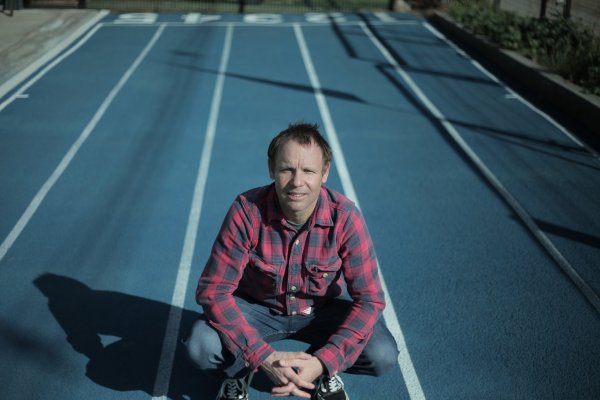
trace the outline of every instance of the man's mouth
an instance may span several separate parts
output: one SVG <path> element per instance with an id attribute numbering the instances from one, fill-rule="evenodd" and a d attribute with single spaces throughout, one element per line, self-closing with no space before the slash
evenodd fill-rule
<path id="1" fill-rule="evenodd" d="M 298 200 L 302 199 L 305 195 L 306 194 L 300 193 L 288 192 L 288 198 L 292 200 Z"/>

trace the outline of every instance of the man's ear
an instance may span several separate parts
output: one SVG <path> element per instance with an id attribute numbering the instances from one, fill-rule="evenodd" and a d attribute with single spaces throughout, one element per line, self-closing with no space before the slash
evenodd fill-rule
<path id="1" fill-rule="evenodd" d="M 273 166 L 271 161 L 269 158 L 267 161 L 269 173 L 269 177 L 274 180 L 275 179 L 274 176 Z"/>
<path id="2" fill-rule="evenodd" d="M 327 162 L 323 167 L 323 172 L 322 183 L 326 183 L 329 174 L 331 163 L 332 162 Z"/>

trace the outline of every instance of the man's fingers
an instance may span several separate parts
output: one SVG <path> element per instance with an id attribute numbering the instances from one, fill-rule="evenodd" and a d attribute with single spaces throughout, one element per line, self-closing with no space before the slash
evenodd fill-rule
<path id="1" fill-rule="evenodd" d="M 291 396 L 293 392 L 293 390 L 297 388 L 296 387 L 293 383 L 290 382 L 289 384 L 281 386 L 274 386 L 272 389 L 271 394 L 274 396 Z"/>
<path id="2" fill-rule="evenodd" d="M 272 388 L 271 395 L 275 397 L 290 396 L 295 396 L 305 398 L 309 398 L 312 396 L 306 392 L 301 390 L 296 386 L 292 382 L 287 385 L 283 386 L 276 386 Z"/>
<path id="3" fill-rule="evenodd" d="M 281 360 L 279 364 L 283 367 L 288 367 L 293 369 L 297 372 L 296 370 L 302 371 L 307 365 L 306 360 L 292 359 L 285 360 Z M 290 380 L 298 387 L 310 389 L 314 389 L 315 385 L 312 382 L 304 381 L 300 375 L 296 373 L 294 376 L 288 376 Z"/>
<path id="4" fill-rule="evenodd" d="M 293 374 L 295 375 L 287 378 L 289 378 L 291 383 L 293 383 L 296 387 L 301 388 L 310 389 L 314 389 L 315 385 L 311 382 L 310 382 L 303 380 L 301 376 L 297 374 Z"/>
<path id="5" fill-rule="evenodd" d="M 308 360 L 312 358 L 312 355 L 304 352 L 291 352 L 293 353 L 289 353 L 294 357 L 290 357 L 293 359 L 297 359 Z"/>
<path id="6" fill-rule="evenodd" d="M 313 356 L 310 354 L 303 352 L 299 352 L 298 351 L 296 359 L 297 358 L 308 360 L 312 358 Z"/>
<path id="7" fill-rule="evenodd" d="M 309 354 L 304 352 L 281 352 L 280 355 L 279 359 L 280 361 L 284 360 L 293 359 L 300 359 L 307 360 L 313 357 Z"/>
<path id="8" fill-rule="evenodd" d="M 291 394 L 292 390 L 296 387 L 293 383 L 289 383 L 289 384 L 281 386 L 274 386 L 271 391 L 272 395 L 277 396 L 287 396 Z"/>
<path id="9" fill-rule="evenodd" d="M 286 359 L 280 361 L 280 366 L 284 367 L 297 368 L 302 368 L 305 364 L 306 360 L 302 359 Z"/>

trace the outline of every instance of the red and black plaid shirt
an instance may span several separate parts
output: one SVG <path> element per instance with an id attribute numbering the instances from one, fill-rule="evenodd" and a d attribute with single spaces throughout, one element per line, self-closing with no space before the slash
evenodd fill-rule
<path id="1" fill-rule="evenodd" d="M 319 305 L 340 295 L 346 287 L 354 303 L 345 321 L 329 339 L 327 344 L 312 354 L 322 361 L 330 375 L 343 371 L 353 365 L 370 337 L 373 327 L 385 305 L 372 242 L 363 218 L 354 204 L 344 196 L 326 187 L 322 187 L 316 208 L 304 227 L 298 229 L 287 222 L 279 207 L 274 184 L 251 190 L 238 196 L 231 206 L 225 218 L 197 287 L 196 300 L 201 305 L 211 324 L 220 334 L 227 349 L 234 354 L 241 354 L 250 368 L 258 368 L 274 349 L 261 338 L 253 327 L 249 325 L 237 306 L 233 297 L 234 292 L 266 306 L 279 313 L 287 315 L 306 315 L 318 311 Z"/>

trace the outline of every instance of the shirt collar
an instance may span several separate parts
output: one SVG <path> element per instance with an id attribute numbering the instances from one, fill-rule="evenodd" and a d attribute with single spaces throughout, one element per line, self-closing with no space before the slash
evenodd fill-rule
<path id="1" fill-rule="evenodd" d="M 333 226 L 333 222 L 331 213 L 331 209 L 326 187 L 322 185 L 319 197 L 315 211 L 312 217 L 315 225 L 326 226 Z"/>

